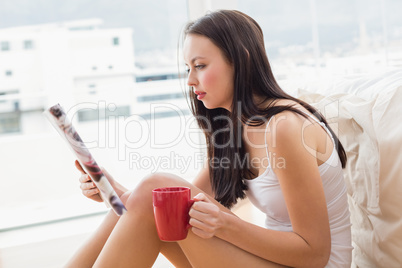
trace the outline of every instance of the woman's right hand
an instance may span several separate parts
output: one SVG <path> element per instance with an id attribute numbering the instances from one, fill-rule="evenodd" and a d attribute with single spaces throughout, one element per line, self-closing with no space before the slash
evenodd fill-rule
<path id="1" fill-rule="evenodd" d="M 103 202 L 98 189 L 90 177 L 84 170 L 78 161 L 76 159 L 75 164 L 76 168 L 81 172 L 81 175 L 79 179 L 80 183 L 80 187 L 84 196 L 95 201 L 99 202 Z M 114 180 L 113 178 L 105 169 L 101 168 L 102 171 L 115 191 L 119 197 L 124 193 L 128 190 L 123 186 Z"/>
<path id="2" fill-rule="evenodd" d="M 75 164 L 76 168 L 81 172 L 81 176 L 79 177 L 80 187 L 81 190 L 83 195 L 88 198 L 98 202 L 103 202 L 98 189 L 95 184 L 90 177 L 84 170 L 78 161 L 76 159 Z"/>

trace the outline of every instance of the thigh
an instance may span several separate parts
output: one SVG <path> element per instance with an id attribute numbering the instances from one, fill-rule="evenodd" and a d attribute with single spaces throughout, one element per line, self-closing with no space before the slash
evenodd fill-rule
<path id="1" fill-rule="evenodd" d="M 175 242 L 162 242 L 160 253 L 161 253 L 177 268 L 191 268 L 192 266 L 184 253 L 179 245 Z"/>
<path id="2" fill-rule="evenodd" d="M 244 250 L 228 242 L 215 237 L 208 239 L 204 239 L 197 236 L 190 231 L 186 239 L 178 242 L 187 258 L 193 267 L 204 267 L 208 268 L 221 267 L 241 268 L 248 267 L 258 268 L 277 267 L 286 267 L 266 260 Z"/>

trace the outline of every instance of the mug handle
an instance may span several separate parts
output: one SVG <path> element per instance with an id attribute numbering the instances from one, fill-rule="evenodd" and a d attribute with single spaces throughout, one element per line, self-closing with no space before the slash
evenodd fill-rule
<path id="1" fill-rule="evenodd" d="M 188 212 L 190 210 L 195 201 L 196 200 L 190 199 L 188 202 Z M 187 230 L 192 227 L 188 222 L 186 228 Z M 190 220 L 190 217 L 189 218 Z"/>

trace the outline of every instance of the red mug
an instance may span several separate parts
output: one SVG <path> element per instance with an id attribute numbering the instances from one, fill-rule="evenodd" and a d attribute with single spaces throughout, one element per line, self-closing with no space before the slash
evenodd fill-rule
<path id="1" fill-rule="evenodd" d="M 159 238 L 163 241 L 176 241 L 185 239 L 187 236 L 188 230 L 191 226 L 189 223 L 189 211 L 194 202 L 191 198 L 191 190 L 187 187 L 166 187 L 162 188 L 157 188 L 152 191 L 154 215 L 157 230 Z"/>

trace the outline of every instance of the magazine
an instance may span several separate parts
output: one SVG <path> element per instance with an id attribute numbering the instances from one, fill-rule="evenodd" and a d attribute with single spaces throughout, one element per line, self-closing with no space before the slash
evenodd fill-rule
<path id="1" fill-rule="evenodd" d="M 71 121 L 67 117 L 65 112 L 61 106 L 57 104 L 44 111 L 44 114 L 53 126 L 69 146 L 72 150 L 83 168 L 95 184 L 99 190 L 101 197 L 107 206 L 112 208 L 117 215 L 121 216 L 127 211 L 124 205 L 103 173 L 77 132 L 72 125 Z"/>

